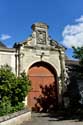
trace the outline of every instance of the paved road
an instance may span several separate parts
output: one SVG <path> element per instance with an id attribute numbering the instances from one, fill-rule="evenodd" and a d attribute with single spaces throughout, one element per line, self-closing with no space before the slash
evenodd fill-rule
<path id="1" fill-rule="evenodd" d="M 65 119 L 60 116 L 58 117 L 51 115 L 50 115 L 46 113 L 32 113 L 32 117 L 31 121 L 25 122 L 21 125 L 83 125 L 83 120 L 81 121 L 77 120 L 79 119 L 74 118 L 69 120 L 70 119 Z"/>

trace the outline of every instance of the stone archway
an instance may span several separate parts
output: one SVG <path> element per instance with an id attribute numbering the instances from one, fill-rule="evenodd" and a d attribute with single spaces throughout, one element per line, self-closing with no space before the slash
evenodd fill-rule
<path id="1" fill-rule="evenodd" d="M 29 92 L 28 99 L 28 107 L 33 110 L 39 111 L 43 110 L 44 111 L 50 110 L 54 108 L 56 108 L 57 103 L 58 101 L 57 80 L 57 74 L 55 69 L 49 64 L 45 62 L 41 62 L 43 61 L 35 63 L 29 68 L 28 75 L 31 82 L 31 91 Z"/>

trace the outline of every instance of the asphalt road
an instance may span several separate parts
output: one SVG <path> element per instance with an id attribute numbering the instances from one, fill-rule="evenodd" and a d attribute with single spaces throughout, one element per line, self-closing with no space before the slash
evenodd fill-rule
<path id="1" fill-rule="evenodd" d="M 57 116 L 59 117 L 45 113 L 32 113 L 32 117 L 31 121 L 24 122 L 24 123 L 20 125 L 83 125 L 83 120 L 80 120 L 75 117 L 71 118 L 66 118 L 66 119 L 61 116 Z"/>

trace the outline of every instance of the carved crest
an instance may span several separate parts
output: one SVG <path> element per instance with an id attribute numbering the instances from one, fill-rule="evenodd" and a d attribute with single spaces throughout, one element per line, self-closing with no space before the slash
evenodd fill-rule
<path id="1" fill-rule="evenodd" d="M 46 33 L 47 32 L 43 31 L 38 30 L 37 33 L 37 44 L 44 44 L 45 46 L 46 42 Z"/>

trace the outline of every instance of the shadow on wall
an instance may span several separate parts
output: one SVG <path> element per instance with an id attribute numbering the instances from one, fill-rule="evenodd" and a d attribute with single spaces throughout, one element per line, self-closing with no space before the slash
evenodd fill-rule
<path id="1" fill-rule="evenodd" d="M 69 98 L 69 103 L 68 108 L 72 109 L 71 110 L 71 111 L 75 111 L 79 109 L 81 106 L 80 102 L 79 104 L 81 97 L 79 87 L 79 83 L 77 82 L 78 78 L 78 73 L 79 69 L 78 68 L 80 67 L 74 66 L 73 66 L 69 68 L 67 74 L 68 72 L 68 79 L 67 79 L 65 84 L 66 84 L 67 89 L 63 96 Z"/>
<path id="2" fill-rule="evenodd" d="M 37 103 L 35 104 L 35 108 L 37 112 L 49 112 L 57 109 L 58 100 L 57 97 L 57 88 L 55 83 L 52 84 L 43 86 L 44 85 L 40 85 L 41 95 L 37 98 L 36 96 L 35 99 Z"/>

